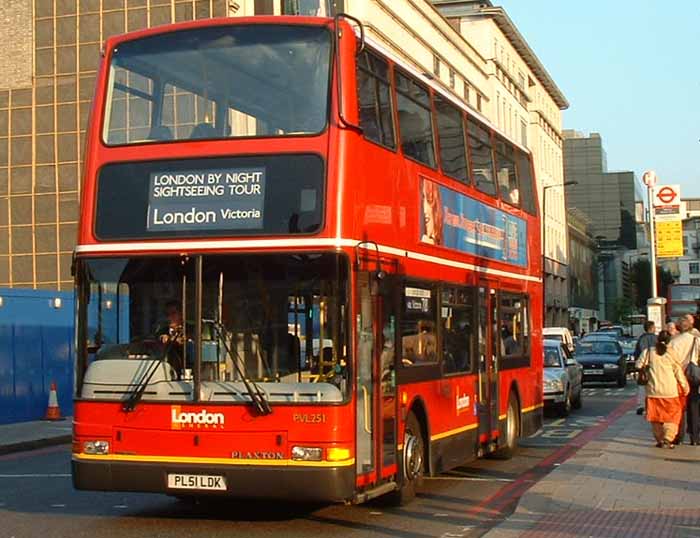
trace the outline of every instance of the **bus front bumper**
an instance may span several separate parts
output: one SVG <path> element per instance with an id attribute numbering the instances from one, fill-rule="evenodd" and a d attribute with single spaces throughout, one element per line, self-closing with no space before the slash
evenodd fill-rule
<path id="1" fill-rule="evenodd" d="M 190 497 L 205 496 L 225 496 L 256 499 L 282 499 L 307 502 L 313 501 L 340 502 L 352 499 L 355 491 L 355 464 L 334 466 L 287 466 L 263 465 L 237 466 L 162 462 L 114 461 L 107 457 L 98 459 L 85 459 L 73 454 L 72 463 L 73 486 L 79 490 L 164 493 L 169 495 Z M 169 475 L 181 475 L 215 477 L 223 477 L 226 490 L 186 489 L 169 487 Z"/>

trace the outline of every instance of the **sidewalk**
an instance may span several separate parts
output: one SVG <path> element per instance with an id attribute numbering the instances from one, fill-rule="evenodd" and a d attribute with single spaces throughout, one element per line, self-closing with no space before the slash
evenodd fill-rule
<path id="1" fill-rule="evenodd" d="M 632 409 L 624 414 L 597 438 L 583 445 L 573 457 L 563 463 L 531 488 L 522 496 L 515 512 L 501 524 L 485 534 L 485 538 L 700 538 L 700 447 L 684 444 L 672 450 L 656 448 L 649 425 L 644 418 L 637 415 Z"/>
<path id="2" fill-rule="evenodd" d="M 0 425 L 0 455 L 43 447 L 71 442 L 72 428 L 72 417 L 67 417 L 63 421 L 35 421 Z"/>

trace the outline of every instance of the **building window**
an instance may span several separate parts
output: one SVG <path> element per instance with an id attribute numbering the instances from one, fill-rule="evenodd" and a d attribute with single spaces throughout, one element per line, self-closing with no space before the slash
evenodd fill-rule
<path id="1" fill-rule="evenodd" d="M 521 118 L 521 144 L 526 147 L 528 142 L 527 135 L 527 124 L 525 120 Z"/>
<path id="2" fill-rule="evenodd" d="M 700 263 L 695 262 L 693 263 L 689 263 L 689 273 L 692 274 L 700 274 Z"/>
<path id="3" fill-rule="evenodd" d="M 438 56 L 434 54 L 433 59 L 433 71 L 436 77 L 440 79 L 440 75 L 441 65 L 440 59 Z"/>
<path id="4" fill-rule="evenodd" d="M 450 68 L 449 73 L 449 80 L 450 88 L 454 90 L 455 88 L 455 80 L 456 74 L 454 70 Z"/>
<path id="5" fill-rule="evenodd" d="M 470 99 L 470 89 L 469 85 L 465 80 L 464 85 L 464 98 L 465 102 L 469 103 Z"/>
<path id="6" fill-rule="evenodd" d="M 482 98 L 481 94 L 477 93 L 476 99 L 477 103 L 477 109 L 480 113 L 482 110 Z"/>
<path id="7" fill-rule="evenodd" d="M 691 278 L 689 282 L 691 286 L 692 285 L 700 285 L 700 278 Z"/>

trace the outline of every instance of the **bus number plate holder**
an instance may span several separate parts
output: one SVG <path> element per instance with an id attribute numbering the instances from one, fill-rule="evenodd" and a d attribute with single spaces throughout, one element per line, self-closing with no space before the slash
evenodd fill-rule
<path id="1" fill-rule="evenodd" d="M 203 490 L 226 491 L 227 489 L 225 476 L 209 475 L 177 474 L 167 474 L 167 484 L 169 489 Z"/>

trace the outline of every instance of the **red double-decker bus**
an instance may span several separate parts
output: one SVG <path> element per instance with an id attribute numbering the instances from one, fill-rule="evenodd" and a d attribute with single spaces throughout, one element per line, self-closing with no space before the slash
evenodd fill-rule
<path id="1" fill-rule="evenodd" d="M 539 223 L 530 155 L 435 83 L 362 35 L 361 25 L 339 18 L 267 17 L 210 20 L 160 27 L 109 39 L 104 50 L 88 132 L 79 241 L 76 249 L 77 347 L 72 470 L 77 489 L 158 492 L 179 496 L 222 495 L 245 497 L 360 502 L 385 493 L 407 502 L 424 474 L 434 474 L 487 454 L 510 457 L 520 436 L 529 435 L 541 426 L 542 380 L 541 299 Z"/>

